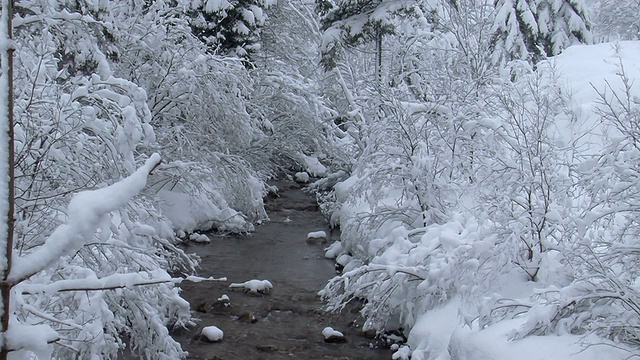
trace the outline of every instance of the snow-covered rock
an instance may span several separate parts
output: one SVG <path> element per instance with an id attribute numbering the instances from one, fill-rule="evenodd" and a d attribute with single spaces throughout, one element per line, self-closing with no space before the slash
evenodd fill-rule
<path id="1" fill-rule="evenodd" d="M 209 243 L 210 241 L 210 240 L 206 235 L 197 233 L 194 233 L 189 236 L 189 238 L 192 242 L 193 241 L 200 243 Z"/>
<path id="2" fill-rule="evenodd" d="M 267 280 L 258 280 L 254 279 L 241 283 L 233 283 L 229 285 L 229 288 L 239 288 L 251 293 L 268 293 L 273 287 L 272 283 Z"/>
<path id="3" fill-rule="evenodd" d="M 308 239 L 327 239 L 327 235 L 325 231 L 314 231 L 316 232 L 312 232 L 308 233 L 307 238 Z"/>
<path id="4" fill-rule="evenodd" d="M 400 346 L 396 344 L 394 344 L 389 348 L 394 352 L 392 356 L 392 360 L 410 360 L 411 358 L 411 351 L 409 347 L 407 346 Z"/>
<path id="5" fill-rule="evenodd" d="M 304 172 L 297 172 L 295 175 L 295 181 L 299 183 L 308 183 L 310 179 L 310 177 L 308 173 Z"/>
<path id="6" fill-rule="evenodd" d="M 223 331 L 217 327 L 215 326 L 207 326 L 202 329 L 201 335 L 201 339 L 204 341 L 213 342 L 217 342 L 222 340 L 224 335 Z"/>
<path id="7" fill-rule="evenodd" d="M 343 267 L 347 265 L 353 258 L 352 256 L 346 253 L 344 253 L 337 257 L 336 262 L 338 264 L 342 266 Z"/>
<path id="8" fill-rule="evenodd" d="M 330 327 L 325 327 L 322 332 L 323 338 L 324 336 L 324 341 L 330 343 L 342 343 L 347 342 L 347 340 L 343 333 L 334 329 Z"/>
<path id="9" fill-rule="evenodd" d="M 329 259 L 334 259 L 343 251 L 343 247 L 341 241 L 335 241 L 335 242 L 325 249 L 325 257 Z"/>
<path id="10" fill-rule="evenodd" d="M 224 293 L 221 297 L 216 300 L 216 304 L 226 307 L 230 306 L 230 298 L 225 294 Z"/>
<path id="11" fill-rule="evenodd" d="M 316 232 L 312 232 L 308 233 L 307 238 L 307 243 L 310 244 L 325 244 L 327 241 L 327 235 L 325 231 L 314 231 Z"/>

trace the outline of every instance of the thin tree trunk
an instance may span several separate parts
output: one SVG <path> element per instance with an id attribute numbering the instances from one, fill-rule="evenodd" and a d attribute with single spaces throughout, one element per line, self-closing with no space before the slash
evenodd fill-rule
<path id="1" fill-rule="evenodd" d="M 3 333 L 8 330 L 10 313 L 9 309 L 10 303 L 10 296 L 12 285 L 7 279 L 11 266 L 12 258 L 14 223 L 14 160 L 13 99 L 14 95 L 13 86 L 13 53 L 14 51 L 12 43 L 5 43 L 0 45 L 7 54 L 2 54 L 2 58 L 7 64 L 1 64 L 4 73 L 2 77 L 3 80 L 0 86 L 6 89 L 4 105 L 7 109 L 0 109 L 0 112 L 6 111 L 6 131 L 5 144 L 0 144 L 0 146 L 6 146 L 7 155 L 7 159 L 0 159 L 0 161 L 5 161 L 7 166 L 7 198 L 0 201 L 7 201 L 7 211 L 4 215 L 7 227 L 6 230 L 6 242 L 3 254 L 0 255 L 6 257 L 6 265 L 2 272 L 2 281 L 0 284 L 0 295 L 2 299 L 3 308 L 0 314 L 0 323 Z M 0 26 L 5 27 L 3 32 L 5 37 L 0 40 L 3 42 L 12 40 L 12 30 L 13 0 L 2 0 L 2 22 Z M 3 337 L 2 346 L 0 353 L 0 360 L 6 360 L 9 352 L 5 339 Z"/>
<path id="2" fill-rule="evenodd" d="M 378 25 L 376 28 L 376 69 L 375 67 L 376 75 L 376 81 L 377 79 L 379 85 L 381 84 L 382 80 L 382 40 L 383 34 L 382 36 L 382 31 Z"/>

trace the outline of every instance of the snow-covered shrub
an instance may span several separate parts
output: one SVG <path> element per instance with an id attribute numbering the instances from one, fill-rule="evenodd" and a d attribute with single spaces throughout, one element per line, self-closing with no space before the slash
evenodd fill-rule
<path id="1" fill-rule="evenodd" d="M 250 116 L 246 107 L 253 81 L 239 59 L 227 58 L 210 54 L 202 43 L 192 35 L 185 14 L 163 2 L 155 2 L 143 11 L 143 3 L 127 11 L 141 14 L 120 19 L 121 33 L 117 44 L 119 56 L 113 65 L 117 74 L 136 81 L 149 94 L 150 122 L 155 128 L 159 149 L 164 155 L 166 176 L 155 183 L 154 189 L 161 192 L 165 209 L 177 230 L 188 231 L 215 228 L 226 231 L 244 231 L 252 229 L 252 222 L 266 218 L 262 201 L 264 190 L 263 180 L 269 173 L 268 158 L 251 159 L 248 155 L 257 147 L 255 143 L 264 137 L 259 122 Z"/>
<path id="2" fill-rule="evenodd" d="M 329 310 L 339 310 L 353 299 L 364 299 L 364 306 L 361 312 L 366 319 L 365 329 L 383 330 L 387 327 L 400 326 L 408 329 L 412 327 L 417 317 L 425 312 L 441 306 L 456 296 L 467 296 L 477 291 L 488 287 L 495 274 L 494 259 L 499 257 L 495 250 L 496 236 L 491 234 L 489 227 L 483 226 L 475 218 L 465 219 L 460 215 L 456 215 L 448 222 L 410 230 L 405 227 L 398 227 L 389 232 L 385 237 L 373 239 L 369 242 L 368 252 L 371 258 L 367 264 L 349 270 L 349 265 L 343 274 L 331 280 L 320 294 L 327 300 Z"/>
<path id="3" fill-rule="evenodd" d="M 563 114 L 565 100 L 557 85 L 553 83 L 553 73 L 540 75 L 535 73 L 515 83 L 505 83 L 495 86 L 495 113 L 492 118 L 495 143 L 485 152 L 492 155 L 483 159 L 486 177 L 479 185 L 483 196 L 482 207 L 487 216 L 495 223 L 496 229 L 503 239 L 500 246 L 505 254 L 510 254 L 512 260 L 532 281 L 536 281 L 549 251 L 561 251 L 571 209 L 571 201 L 568 196 L 575 181 L 570 178 L 573 166 L 565 156 L 566 149 L 561 148 L 562 141 L 559 137 L 563 129 L 555 125 L 557 117 Z"/>
<path id="4" fill-rule="evenodd" d="M 640 272 L 637 267 L 640 256 L 638 213 L 638 164 L 640 160 L 640 146 L 638 142 L 640 115 L 640 105 L 635 98 L 637 91 L 623 68 L 619 68 L 619 79 L 611 79 L 610 74 L 600 74 L 607 77 L 604 88 L 593 87 L 600 98 L 595 110 L 599 127 L 595 134 L 606 134 L 597 142 L 601 147 L 597 153 L 583 161 L 575 171 L 579 176 L 579 191 L 572 193 L 576 198 L 574 202 L 584 206 L 579 214 L 570 214 L 569 221 L 563 224 L 567 229 L 561 243 L 546 242 L 555 250 L 562 250 L 564 270 L 571 272 L 565 276 L 565 281 L 554 281 L 533 292 L 530 298 L 514 300 L 496 296 L 487 299 L 480 312 L 480 326 L 484 327 L 507 318 L 522 316 L 527 320 L 512 334 L 515 339 L 530 335 L 559 334 L 566 333 L 584 335 L 593 333 L 618 343 L 625 343 L 636 347 L 640 346 Z"/>
<path id="5" fill-rule="evenodd" d="M 248 112 L 259 124 L 265 136 L 245 150 L 245 157 L 251 161 L 253 167 L 263 172 L 271 173 L 278 167 L 306 171 L 303 160 L 307 156 L 315 156 L 321 159 L 329 155 L 324 148 L 326 141 L 326 128 L 333 112 L 320 95 L 318 79 L 323 76 L 313 59 L 317 57 L 317 45 L 320 35 L 316 19 L 308 9 L 309 4 L 299 0 L 286 0 L 269 7 L 269 30 L 262 33 L 260 55 L 253 60 L 255 68 L 251 73 L 253 87 L 248 104 Z M 315 176 L 322 175 L 309 172 Z"/>
<path id="6" fill-rule="evenodd" d="M 601 0 L 593 4 L 593 22 L 594 34 L 597 40 L 607 42 L 607 41 L 628 40 L 640 40 L 640 3 L 636 1 L 631 1 L 620 3 L 613 0 Z"/>
<path id="7" fill-rule="evenodd" d="M 396 326 L 411 327 L 416 317 L 445 303 L 453 297 L 466 295 L 488 285 L 477 281 L 478 271 L 495 270 L 504 265 L 505 259 L 492 251 L 497 239 L 484 219 L 477 220 L 466 211 L 477 204 L 477 183 L 484 175 L 479 173 L 485 142 L 493 143 L 492 132 L 485 119 L 488 112 L 485 89 L 492 71 L 486 50 L 489 46 L 479 32 L 488 27 L 486 8 L 471 1 L 460 3 L 464 10 L 442 3 L 429 19 L 402 24 L 406 31 L 387 44 L 400 61 L 389 61 L 383 72 L 390 86 L 381 86 L 375 81 L 359 81 L 346 65 L 333 70 L 347 97 L 346 133 L 357 156 L 349 178 L 334 185 L 335 204 L 333 220 L 341 225 L 343 247 L 355 258 L 345 266 L 343 275 L 332 280 L 322 293 L 335 311 L 354 298 L 363 298 L 368 327 L 379 329 Z"/>
<path id="8" fill-rule="evenodd" d="M 10 280 L 18 283 L 12 288 L 11 331 L 28 331 L 30 325 L 47 326 L 57 331 L 57 339 L 37 338 L 41 333 L 34 333 L 33 344 L 54 339 L 54 356 L 58 358 L 116 358 L 126 341 L 138 356 L 146 358 L 179 358 L 185 356 L 180 346 L 168 336 L 169 327 L 190 325 L 188 305 L 179 295 L 167 271 L 193 272 L 197 261 L 174 246 L 171 225 L 161 212 L 152 194 L 145 194 L 127 203 L 123 197 L 133 197 L 117 191 L 84 194 L 86 209 L 67 206 L 73 194 L 85 189 L 102 188 L 130 175 L 154 145 L 155 137 L 146 91 L 131 81 L 114 75 L 108 61 L 108 52 L 113 44 L 108 38 L 116 31 L 111 23 L 102 22 L 91 16 L 92 9 L 59 8 L 47 3 L 23 1 L 14 22 L 17 47 L 15 62 L 15 86 L 16 212 L 14 264 L 27 262 L 32 271 L 17 272 Z M 84 210 L 91 221 L 73 219 L 75 226 L 83 225 L 72 245 L 53 253 L 45 253 L 55 241 L 69 241 L 51 236 L 73 226 L 63 224 Z M 144 168 L 147 174 L 158 165 L 160 158 L 155 155 Z M 105 201 L 118 207 L 103 206 Z M 52 260 L 41 264 L 43 258 Z"/>

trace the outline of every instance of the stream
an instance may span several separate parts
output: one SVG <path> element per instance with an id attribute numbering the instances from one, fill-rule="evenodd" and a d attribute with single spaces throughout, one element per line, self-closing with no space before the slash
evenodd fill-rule
<path id="1" fill-rule="evenodd" d="M 340 236 L 334 233 L 327 244 L 307 243 L 307 233 L 324 229 L 329 236 L 329 228 L 313 197 L 301 191 L 301 185 L 278 181 L 279 197 L 265 199 L 265 206 L 271 220 L 257 227 L 255 232 L 244 236 L 220 236 L 207 234 L 212 241 L 208 244 L 189 243 L 184 249 L 189 253 L 195 252 L 202 258 L 198 276 L 226 277 L 227 281 L 219 282 L 181 283 L 182 295 L 190 303 L 199 321 L 196 327 L 173 335 L 189 353 L 188 359 L 224 360 L 293 359 L 313 360 L 318 359 L 386 359 L 390 359 L 392 351 L 375 345 L 376 340 L 364 337 L 358 325 L 357 308 L 345 309 L 340 315 L 322 312 L 323 303 L 316 294 L 335 273 L 334 262 L 324 257 L 324 248 Z M 269 280 L 274 287 L 268 294 L 255 294 L 229 288 L 230 283 L 241 283 L 252 279 Z M 215 325 L 224 332 L 223 341 L 212 343 L 201 340 L 199 335 L 202 327 Z M 347 339 L 347 343 L 326 343 L 321 331 L 328 326 L 342 332 Z M 226 294 L 229 298 L 229 305 L 217 300 Z"/>

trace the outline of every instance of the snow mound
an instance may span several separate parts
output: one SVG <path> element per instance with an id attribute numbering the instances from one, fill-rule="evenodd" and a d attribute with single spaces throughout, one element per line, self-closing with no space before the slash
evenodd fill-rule
<path id="1" fill-rule="evenodd" d="M 222 340 L 224 335 L 223 331 L 218 328 L 219 327 L 213 326 L 207 326 L 202 329 L 202 336 L 208 340 L 208 341 L 215 342 Z"/>
<path id="2" fill-rule="evenodd" d="M 267 280 L 258 280 L 254 279 L 241 283 L 233 283 L 229 285 L 229 288 L 239 288 L 252 293 L 266 293 L 270 291 L 273 287 L 272 283 Z"/>

